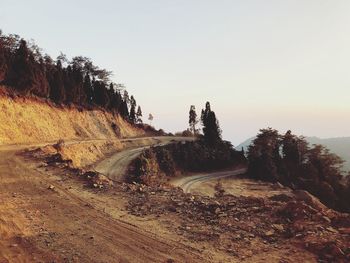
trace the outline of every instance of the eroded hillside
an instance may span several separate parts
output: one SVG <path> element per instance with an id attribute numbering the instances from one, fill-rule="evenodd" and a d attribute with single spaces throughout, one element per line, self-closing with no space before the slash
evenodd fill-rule
<path id="1" fill-rule="evenodd" d="M 108 139 L 120 137 L 129 137 L 140 136 L 144 134 L 143 130 L 135 128 L 118 115 L 98 109 L 92 110 L 80 110 L 76 107 L 58 107 L 53 104 L 41 99 L 17 97 L 10 98 L 6 95 L 6 91 L 2 88 L 1 90 L 0 103 L 0 144 L 30 143 L 56 141 L 60 139 L 68 140 L 81 139 Z"/>

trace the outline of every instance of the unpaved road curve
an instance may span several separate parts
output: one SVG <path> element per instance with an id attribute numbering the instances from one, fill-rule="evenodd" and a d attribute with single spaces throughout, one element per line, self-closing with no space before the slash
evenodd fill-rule
<path id="1" fill-rule="evenodd" d="M 237 168 L 237 169 L 229 171 L 215 172 L 211 173 L 199 174 L 191 176 L 176 179 L 171 183 L 174 185 L 182 188 L 184 192 L 189 193 L 196 189 L 198 187 L 203 183 L 209 181 L 221 179 L 239 175 L 246 173 L 247 168 Z"/>
<path id="2" fill-rule="evenodd" d="M 124 181 L 124 176 L 127 169 L 131 161 L 141 154 L 143 150 L 151 147 L 151 145 L 146 145 L 139 147 L 135 147 L 118 152 L 96 164 L 93 169 L 107 176 L 111 179 L 115 181 Z M 147 137 L 147 140 L 152 141 L 152 146 L 157 146 L 164 145 L 175 142 L 184 141 L 191 141 L 194 139 L 190 137 Z"/>
<path id="3" fill-rule="evenodd" d="M 207 262 L 199 252 L 189 247 L 170 239 L 165 239 L 155 233 L 151 233 L 144 229 L 126 223 L 96 208 L 91 201 L 92 195 L 86 195 L 89 190 L 73 180 L 64 180 L 60 177 L 36 170 L 34 165 L 16 154 L 23 146 L 2 147 L 0 151 L 0 263 L 15 262 L 167 262 L 170 258 L 177 262 Z M 103 201 L 104 196 L 98 195 L 102 202 L 107 204 L 107 200 Z M 53 189 L 47 189 L 51 185 Z"/>

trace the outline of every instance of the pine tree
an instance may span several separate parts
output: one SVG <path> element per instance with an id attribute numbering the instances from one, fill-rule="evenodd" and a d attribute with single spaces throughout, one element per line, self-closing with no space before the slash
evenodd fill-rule
<path id="1" fill-rule="evenodd" d="M 208 101 L 205 106 L 205 109 L 202 110 L 201 119 L 203 127 L 204 139 L 209 145 L 214 145 L 222 141 L 221 136 L 221 132 L 215 113 L 211 109 L 210 103 Z"/>
<path id="2" fill-rule="evenodd" d="M 190 130 L 192 131 L 193 135 L 195 135 L 197 131 L 196 130 L 196 124 L 198 123 L 197 116 L 196 112 L 195 107 L 194 105 L 191 105 L 189 113 L 189 122 Z"/>
<path id="3" fill-rule="evenodd" d="M 81 67 L 77 65 L 73 64 L 72 78 L 74 87 L 75 94 L 74 95 L 74 103 L 78 105 L 85 105 L 87 101 L 87 96 L 85 91 L 84 90 L 84 76 Z"/>
<path id="4" fill-rule="evenodd" d="M 126 103 L 129 107 L 130 101 L 130 100 L 128 92 L 125 90 L 124 89 L 123 99 Z"/>
<path id="5" fill-rule="evenodd" d="M 130 98 L 130 120 L 132 123 L 136 123 L 136 101 L 132 95 Z"/>
<path id="6" fill-rule="evenodd" d="M 110 86 L 111 100 L 110 104 L 110 108 L 113 112 L 114 111 L 118 112 L 122 101 L 121 95 L 120 95 L 119 91 L 114 89 L 114 84 L 111 83 Z"/>
<path id="7" fill-rule="evenodd" d="M 142 119 L 142 111 L 140 106 L 138 106 L 136 115 L 137 123 L 141 124 L 143 122 Z"/>
<path id="8" fill-rule="evenodd" d="M 33 58 L 32 58 L 29 50 L 26 41 L 22 39 L 17 50 L 15 52 L 13 61 L 12 66 L 6 79 L 5 83 L 23 93 L 26 95 L 28 95 L 32 86 L 34 82 L 33 62 Z"/>
<path id="9" fill-rule="evenodd" d="M 86 100 L 87 104 L 92 105 L 93 101 L 93 89 L 90 77 L 91 76 L 87 73 L 84 78 L 83 87 L 83 89 L 86 95 Z"/>
<path id="10" fill-rule="evenodd" d="M 130 119 L 129 118 L 129 115 L 128 106 L 126 101 L 122 100 L 122 101 L 119 108 L 120 115 L 126 120 Z"/>
<path id="11" fill-rule="evenodd" d="M 106 87 L 104 82 L 100 81 L 94 81 L 93 83 L 94 97 L 93 95 L 94 101 L 94 103 L 106 109 L 107 109 L 108 106 L 110 102 L 109 100 L 108 91 Z"/>
<path id="12" fill-rule="evenodd" d="M 62 65 L 60 60 L 58 60 L 54 69 L 53 68 L 54 72 L 52 78 L 49 82 L 50 86 L 50 99 L 57 103 L 63 103 L 66 99 L 63 77 Z"/>

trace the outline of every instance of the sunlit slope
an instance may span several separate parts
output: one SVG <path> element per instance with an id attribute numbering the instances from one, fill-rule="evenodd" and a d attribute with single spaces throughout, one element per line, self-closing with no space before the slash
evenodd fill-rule
<path id="1" fill-rule="evenodd" d="M 69 108 L 61 108 L 40 100 L 19 98 L 12 99 L 6 96 L 0 96 L 0 144 L 27 143 L 54 141 L 60 139 L 70 140 L 75 139 L 103 139 L 116 138 L 115 126 L 119 128 L 121 137 L 128 137 L 141 135 L 145 132 L 134 127 L 124 120 L 119 116 L 100 110 L 79 110 L 75 107 Z"/>

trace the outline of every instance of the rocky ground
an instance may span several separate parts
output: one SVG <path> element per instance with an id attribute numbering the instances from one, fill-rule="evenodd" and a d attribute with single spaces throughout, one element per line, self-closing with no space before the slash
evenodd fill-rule
<path id="1" fill-rule="evenodd" d="M 70 162 L 62 159 L 56 155 L 48 155 L 38 150 L 25 153 L 25 158 L 34 158 L 42 164 L 38 167 L 45 170 L 60 169 L 67 177 L 75 176 L 81 184 L 92 188 L 96 195 L 108 198 L 112 193 L 115 198 L 126 200 L 122 207 L 129 215 L 130 223 L 135 223 L 135 217 L 158 226 L 154 229 L 167 229 L 167 235 L 163 235 L 164 231 L 160 231 L 164 238 L 175 237 L 198 249 L 200 253 L 207 255 L 210 262 L 220 262 L 209 256 L 216 254 L 225 255 L 223 262 L 241 262 L 345 262 L 350 262 L 350 216 L 328 209 L 315 198 L 304 191 L 295 191 L 290 194 L 278 194 L 266 197 L 235 196 L 231 194 L 226 194 L 221 186 L 217 185 L 214 197 L 184 193 L 182 189 L 166 185 L 159 187 L 151 187 L 136 183 L 130 184 L 111 181 L 103 175 L 90 171 L 70 167 Z"/>
<path id="2" fill-rule="evenodd" d="M 350 262 L 350 216 L 329 210 L 305 192 L 296 192 L 295 198 L 287 195 L 279 195 L 269 198 L 239 197 L 222 193 L 213 197 L 185 194 L 180 188 L 152 188 L 140 185 L 129 185 L 127 190 L 131 193 L 128 208 L 129 212 L 138 216 L 154 215 L 169 220 L 169 225 L 173 230 L 195 242 L 205 242 L 242 260 L 251 258 L 258 254 L 263 254 L 271 249 L 290 249 L 291 258 L 284 260 L 289 263 L 292 258 L 296 261 L 297 255 L 301 248 L 313 253 L 319 262 Z"/>

